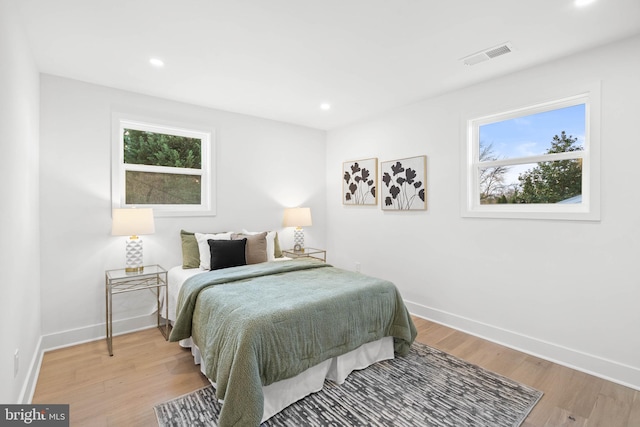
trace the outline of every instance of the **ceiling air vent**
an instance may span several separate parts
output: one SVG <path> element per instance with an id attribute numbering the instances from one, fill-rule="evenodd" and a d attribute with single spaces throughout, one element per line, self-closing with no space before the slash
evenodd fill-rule
<path id="1" fill-rule="evenodd" d="M 463 63 L 468 66 L 474 65 L 499 56 L 512 52 L 513 50 L 511 43 L 508 42 L 482 51 L 468 56 L 462 59 Z"/>

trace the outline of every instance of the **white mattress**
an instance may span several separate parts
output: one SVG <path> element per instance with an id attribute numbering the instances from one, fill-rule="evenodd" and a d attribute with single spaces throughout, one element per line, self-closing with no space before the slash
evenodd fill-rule
<path id="1" fill-rule="evenodd" d="M 277 382 L 263 387 L 264 405 L 263 422 L 293 403 L 312 393 L 322 390 L 325 378 L 341 384 L 352 371 L 366 368 L 373 363 L 394 358 L 393 337 L 386 337 L 379 340 L 365 344 L 348 353 L 325 361 L 308 369 L 295 377 Z M 185 280 L 204 271 L 198 268 L 190 269 L 184 269 L 179 265 L 168 270 L 168 290 L 169 320 L 175 323 L 177 300 L 180 289 Z M 190 338 L 179 342 L 182 347 L 191 347 L 195 365 L 200 363 L 203 374 L 206 368 L 201 358 L 199 349 L 192 343 Z M 161 314 L 165 313 L 165 300 L 161 297 Z"/>
<path id="2" fill-rule="evenodd" d="M 167 274 L 168 286 L 168 309 L 169 307 L 168 315 L 170 322 L 176 322 L 176 310 L 178 295 L 182 284 L 189 278 L 204 271 L 199 268 L 187 269 L 183 269 L 182 266 L 177 266 L 170 269 Z M 165 311 L 164 293 L 161 293 L 161 306 L 160 311 L 161 315 L 164 315 Z"/>

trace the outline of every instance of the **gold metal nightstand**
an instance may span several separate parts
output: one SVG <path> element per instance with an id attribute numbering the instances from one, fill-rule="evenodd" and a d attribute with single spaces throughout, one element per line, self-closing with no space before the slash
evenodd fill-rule
<path id="1" fill-rule="evenodd" d="M 113 295 L 122 293 L 156 288 L 157 308 L 157 327 L 159 328 L 166 340 L 168 340 L 170 327 L 168 319 L 168 300 L 167 271 L 162 267 L 158 265 L 144 266 L 142 271 L 138 272 L 128 272 L 124 269 L 106 270 L 105 275 L 106 313 L 106 337 L 109 354 L 113 357 L 112 337 L 113 339 L 112 314 Z M 161 326 L 160 319 L 160 296 L 161 288 L 164 288 L 165 314 L 165 323 Z"/>
<path id="2" fill-rule="evenodd" d="M 318 259 L 326 263 L 326 250 L 306 247 L 303 251 L 296 251 L 293 249 L 283 250 L 282 252 L 284 256 L 291 258 L 299 258 L 306 257 Z"/>

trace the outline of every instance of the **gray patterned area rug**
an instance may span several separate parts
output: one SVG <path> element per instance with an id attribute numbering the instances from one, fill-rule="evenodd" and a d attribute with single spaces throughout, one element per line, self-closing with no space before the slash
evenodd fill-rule
<path id="1" fill-rule="evenodd" d="M 338 426 L 401 426 L 458 427 L 471 426 L 504 427 L 519 426 L 542 396 L 542 392 L 468 363 L 446 353 L 419 343 L 414 343 L 408 356 L 377 363 L 364 370 L 353 372 L 341 386 L 326 380 L 324 389 L 293 404 L 262 424 L 263 427 Z M 160 427 L 215 426 L 220 407 L 213 388 L 209 386 L 160 405 L 154 408 Z"/>

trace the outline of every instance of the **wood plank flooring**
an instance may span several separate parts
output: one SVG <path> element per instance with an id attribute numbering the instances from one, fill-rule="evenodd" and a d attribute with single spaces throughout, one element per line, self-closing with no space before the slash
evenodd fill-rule
<path id="1" fill-rule="evenodd" d="M 105 339 L 45 353 L 32 403 L 70 403 L 71 426 L 157 426 L 153 406 L 205 386 L 209 383 L 193 362 L 191 352 L 165 340 L 156 328 L 114 337 L 114 357 L 108 356 Z M 525 421 L 522 427 L 640 427 L 640 392 L 537 358 L 426 320 L 413 317 L 419 333 L 417 340 L 475 364 L 543 391 L 544 395 Z"/>

